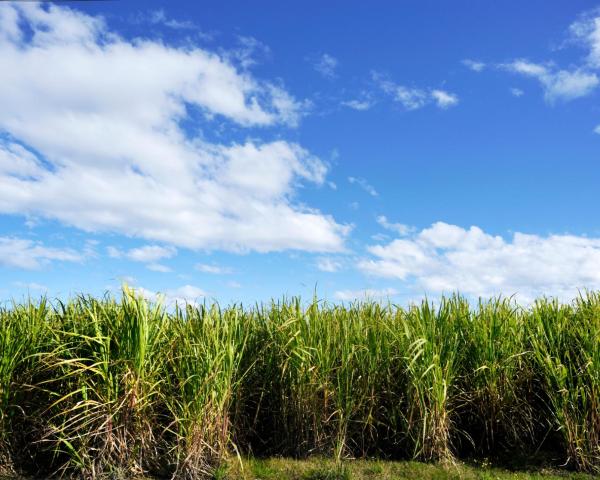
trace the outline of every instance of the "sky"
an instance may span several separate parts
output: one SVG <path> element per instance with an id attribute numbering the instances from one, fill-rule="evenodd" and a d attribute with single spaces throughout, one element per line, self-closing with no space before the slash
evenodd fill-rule
<path id="1" fill-rule="evenodd" d="M 166 303 L 209 301 L 251 304 L 294 295 L 340 302 L 369 298 L 403 304 L 458 291 L 470 298 L 505 295 L 526 303 L 541 295 L 570 299 L 583 289 L 600 289 L 600 102 L 600 4 L 578 0 L 487 1 L 320 2 L 206 2 L 102 1 L 46 3 L 0 2 L 0 300 L 36 297 L 66 298 L 79 293 L 117 293 L 124 282 L 152 300 L 159 295 Z"/>

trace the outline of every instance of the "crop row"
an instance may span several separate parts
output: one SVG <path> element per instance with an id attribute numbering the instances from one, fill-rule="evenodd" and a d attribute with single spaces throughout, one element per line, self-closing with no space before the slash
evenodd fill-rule
<path id="1" fill-rule="evenodd" d="M 2 468 L 91 478 L 145 474 L 195 479 L 205 477 L 229 454 L 309 456 L 315 454 L 331 455 L 338 459 L 367 456 L 449 462 L 455 459 L 549 450 L 557 461 L 577 470 L 600 472 L 600 294 L 589 292 L 567 304 L 544 298 L 524 308 L 507 299 L 493 299 L 473 304 L 458 295 L 405 308 L 372 302 L 338 305 L 289 299 L 255 307 L 204 305 L 167 310 L 158 303 L 151 303 L 125 288 L 120 298 L 80 296 L 66 303 L 43 300 L 14 304 L 0 311 L 0 464 Z"/>

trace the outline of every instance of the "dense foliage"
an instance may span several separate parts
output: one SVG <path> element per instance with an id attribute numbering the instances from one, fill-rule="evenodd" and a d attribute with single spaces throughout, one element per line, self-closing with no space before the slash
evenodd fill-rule
<path id="1" fill-rule="evenodd" d="M 124 289 L 121 299 L 80 297 L 66 303 L 42 301 L 14 304 L 0 311 L 0 463 L 3 467 L 79 477 L 126 476 L 144 473 L 194 479 L 206 476 L 229 454 L 308 456 L 314 454 L 332 455 L 339 460 L 349 457 L 409 458 L 447 462 L 505 452 L 552 451 L 558 462 L 582 471 L 600 472 L 600 294 L 588 293 L 568 304 L 544 298 L 523 309 L 509 299 L 481 300 L 476 306 L 457 296 L 406 308 L 370 302 L 341 306 L 315 301 L 307 305 L 296 298 L 254 307 L 188 306 L 169 311 Z"/>

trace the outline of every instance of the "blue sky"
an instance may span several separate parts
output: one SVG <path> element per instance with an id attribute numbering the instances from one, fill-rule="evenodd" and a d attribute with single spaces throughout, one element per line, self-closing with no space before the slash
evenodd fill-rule
<path id="1" fill-rule="evenodd" d="M 168 301 L 210 299 L 251 303 L 285 295 L 318 296 L 339 302 L 368 296 L 402 302 L 459 290 L 470 297 L 505 294 L 527 301 L 540 294 L 569 298 L 582 288 L 600 288 L 600 225 L 597 217 L 600 133 L 600 7 L 590 2 L 442 2 L 422 1 L 373 4 L 362 2 L 255 2 L 64 2 L 56 5 L 22 2 L 0 3 L 0 298 L 6 299 L 45 294 L 61 298 L 80 292 L 103 294 L 126 282 L 151 298 L 161 291 Z"/>

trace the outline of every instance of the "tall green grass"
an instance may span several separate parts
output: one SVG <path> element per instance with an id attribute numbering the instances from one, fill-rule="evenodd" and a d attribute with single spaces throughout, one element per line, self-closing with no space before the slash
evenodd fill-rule
<path id="1" fill-rule="evenodd" d="M 600 296 L 596 293 L 590 293 L 577 299 L 571 307 L 560 305 L 557 301 L 539 300 L 531 311 L 530 326 L 531 343 L 540 380 L 544 384 L 547 408 L 551 415 L 552 426 L 560 432 L 567 455 L 567 461 L 579 469 L 600 472 Z"/>
<path id="2" fill-rule="evenodd" d="M 79 478 L 112 478 L 146 474 L 189 479 L 208 478 L 229 455 L 330 455 L 340 464 L 349 457 L 409 458 L 447 463 L 459 458 L 552 451 L 552 462 L 583 471 L 600 472 L 600 294 L 588 293 L 568 304 L 542 298 L 529 307 L 518 306 L 510 299 L 481 300 L 474 305 L 458 295 L 405 308 L 372 302 L 337 305 L 314 300 L 305 304 L 296 297 L 249 308 L 240 306 L 188 305 L 169 310 L 125 288 L 120 297 L 93 298 L 81 296 L 66 302 L 31 301 L 0 309 L 0 465 L 48 475 L 66 475 Z"/>
<path id="3" fill-rule="evenodd" d="M 40 397 L 45 400 L 31 414 L 42 419 L 39 437 L 40 449 L 52 453 L 51 466 L 63 471 L 78 471 L 82 476 L 95 477 L 102 474 L 141 473 L 151 465 L 157 452 L 155 438 L 158 421 L 158 407 L 165 392 L 161 387 L 165 351 L 163 347 L 168 319 L 160 304 L 151 305 L 125 288 L 121 301 L 110 298 L 99 300 L 87 297 L 81 297 L 67 304 L 59 303 L 54 313 L 55 320 L 50 327 L 52 338 L 51 348 L 39 353 L 36 388 Z"/>
<path id="4" fill-rule="evenodd" d="M 13 428 L 18 422 L 23 420 L 24 407 L 28 401 L 27 394 L 31 380 L 31 375 L 37 369 L 36 353 L 45 347 L 49 323 L 48 318 L 49 306 L 45 298 L 36 304 L 30 301 L 24 304 L 13 304 L 11 308 L 0 309 L 0 467 L 11 468 L 16 455 L 15 444 L 15 439 L 22 438 L 23 432 Z"/>
<path id="5" fill-rule="evenodd" d="M 477 308 L 471 312 L 463 329 L 465 334 L 463 350 L 463 375 L 459 389 L 461 397 L 458 402 L 459 416 L 462 422 L 461 428 L 465 434 L 463 441 L 471 443 L 476 453 L 487 455 L 500 447 L 506 449 L 517 449 L 536 443 L 536 427 L 541 422 L 535 418 L 535 411 L 538 401 L 532 376 L 535 370 L 530 346 L 526 312 L 508 298 L 478 302 Z"/>
<path id="6" fill-rule="evenodd" d="M 242 376 L 240 365 L 252 326 L 243 311 L 236 307 L 221 311 L 217 306 L 193 308 L 188 306 L 184 313 L 179 309 L 171 319 L 167 358 L 164 365 L 163 376 L 166 380 L 164 391 L 170 419 L 168 430 L 173 431 L 174 439 L 170 461 L 177 477 L 194 478 L 210 474 L 230 446 L 231 430 L 230 414 L 236 389 Z"/>

